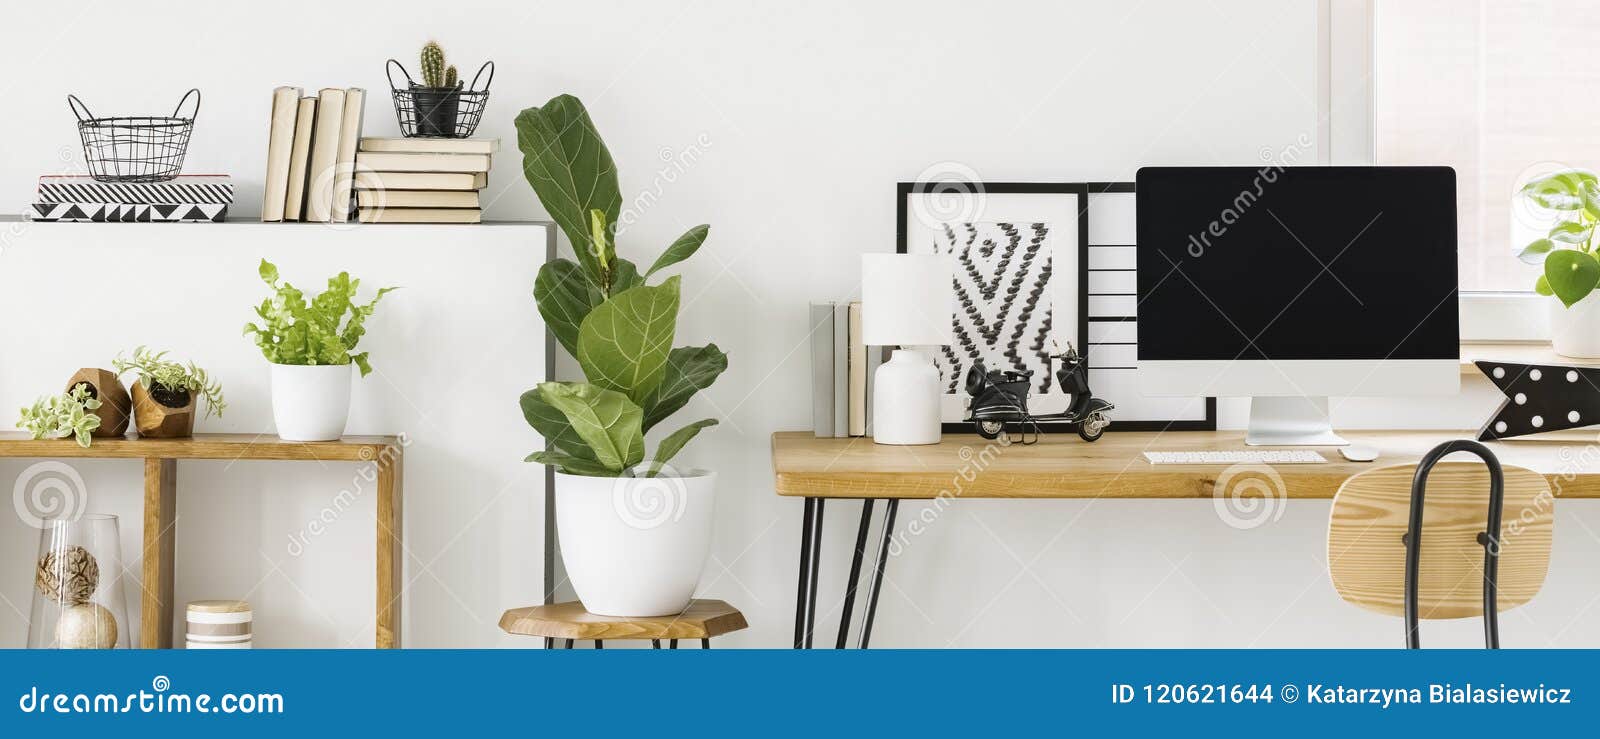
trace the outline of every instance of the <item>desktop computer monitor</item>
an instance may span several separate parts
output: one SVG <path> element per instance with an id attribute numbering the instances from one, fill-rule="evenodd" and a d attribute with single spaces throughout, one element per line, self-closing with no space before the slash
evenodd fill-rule
<path id="1" fill-rule="evenodd" d="M 1460 389 L 1455 171 L 1447 167 L 1144 167 L 1137 173 L 1137 350 L 1141 392 L 1159 396 L 1247 396 L 1252 398 L 1247 444 L 1343 445 L 1329 423 L 1327 396 L 1383 396 L 1456 393 Z"/>

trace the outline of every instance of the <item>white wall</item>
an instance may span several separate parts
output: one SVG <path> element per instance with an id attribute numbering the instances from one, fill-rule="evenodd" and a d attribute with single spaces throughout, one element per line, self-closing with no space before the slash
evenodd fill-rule
<path id="1" fill-rule="evenodd" d="M 276 84 L 362 85 L 370 89 L 369 132 L 393 131 L 380 66 L 434 35 L 465 69 L 491 57 L 500 67 L 482 134 L 511 138 L 514 112 L 565 91 L 585 99 L 619 164 L 625 192 L 651 201 L 619 241 L 624 255 L 649 259 L 685 228 L 703 221 L 713 225 L 708 245 L 687 268 L 681 342 L 716 341 L 730 353 L 732 368 L 683 414 L 724 419 L 685 453 L 723 475 L 718 530 L 704 590 L 744 607 L 753 626 L 729 645 L 783 646 L 791 633 L 800 502 L 772 496 L 769 434 L 810 425 L 805 303 L 856 295 L 858 254 L 893 249 L 893 184 L 954 161 L 993 181 L 1129 179 L 1142 164 L 1251 164 L 1318 132 L 1316 1 L 754 3 L 713 2 L 299 3 L 231 7 L 208 2 L 160 13 L 116 13 L 109 2 L 13 12 L 3 38 L 16 57 L 9 94 L 30 115 L 10 117 L 0 141 L 0 192 L 13 203 L 26 202 L 32 178 L 78 156 L 62 95 L 72 90 L 103 111 L 161 109 L 194 84 L 208 96 L 191 149 L 191 171 L 229 171 L 242 181 L 246 214 L 261 176 L 269 88 Z M 1243 533 L 1222 525 L 1207 502 L 1096 502 L 959 503 L 891 565 L 874 641 L 884 646 L 1395 645 L 1400 624 L 1361 613 L 1334 598 L 1321 563 L 1327 503 L 1293 502 L 1280 522 Z M 1593 645 L 1600 640 L 1600 617 L 1585 609 L 1595 591 L 1585 569 L 1600 522 L 1586 504 L 1563 504 L 1554 570 L 1544 596 L 1505 621 L 1507 644 Z M 1459 403 L 1342 404 L 1337 419 L 1345 426 L 1425 423 L 1472 427 L 1493 402 L 1476 384 Z M 837 603 L 855 517 L 855 503 L 829 507 L 823 611 Z M 500 218 L 540 217 L 540 209 L 508 152 L 492 178 L 489 215 Z M 477 632 L 450 636 L 449 642 L 493 641 L 495 613 L 475 613 Z M 1434 642 L 1473 644 L 1473 623 L 1443 626 Z M 447 593 L 433 589 L 412 594 L 441 609 L 456 608 Z M 527 555 L 522 548 L 502 547 L 473 554 L 481 561 Z M 1238 404 L 1224 404 L 1224 422 L 1242 421 Z"/>

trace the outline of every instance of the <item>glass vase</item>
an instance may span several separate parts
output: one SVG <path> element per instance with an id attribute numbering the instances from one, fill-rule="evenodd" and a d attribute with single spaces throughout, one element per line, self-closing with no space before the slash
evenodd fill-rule
<path id="1" fill-rule="evenodd" d="M 123 571 L 118 518 L 112 515 L 85 514 L 74 520 L 48 519 L 42 521 L 38 556 L 34 563 L 32 608 L 29 624 L 28 647 L 35 649 L 129 648 L 131 636 L 122 577 Z"/>

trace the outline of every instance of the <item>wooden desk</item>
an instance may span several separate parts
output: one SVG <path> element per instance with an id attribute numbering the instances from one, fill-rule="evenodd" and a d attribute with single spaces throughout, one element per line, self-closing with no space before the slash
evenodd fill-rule
<path id="1" fill-rule="evenodd" d="M 815 438 L 811 432 L 778 432 L 771 439 L 776 493 L 804 498 L 795 640 L 796 648 L 809 648 L 812 642 L 824 504 L 829 498 L 864 500 L 836 646 L 845 647 L 875 500 L 887 501 L 876 563 L 871 574 L 859 647 L 868 644 L 899 500 L 949 498 L 976 499 L 1204 499 L 1213 497 L 1219 479 L 1229 472 L 1228 465 L 1152 465 L 1141 456 L 1144 451 L 1221 451 L 1246 449 L 1243 431 L 1208 432 L 1110 432 L 1092 444 L 1068 434 L 1052 434 L 1029 446 L 991 442 L 971 434 L 947 434 L 936 446 L 878 446 L 868 438 Z M 1334 447 L 1317 448 L 1329 463 L 1276 465 L 1270 469 L 1283 483 L 1277 494 L 1290 498 L 1331 498 L 1345 479 L 1362 471 L 1395 464 L 1414 464 L 1427 450 L 1447 440 L 1476 437 L 1476 431 L 1377 431 L 1342 433 L 1349 441 L 1378 448 L 1381 456 L 1373 463 L 1348 463 Z M 1533 439 L 1487 443 L 1504 465 L 1528 468 L 1544 475 L 1559 498 L 1600 498 L 1600 431 L 1590 429 Z"/>
<path id="2" fill-rule="evenodd" d="M 176 483 L 176 460 L 251 460 L 371 462 L 377 465 L 376 616 L 376 647 L 395 648 L 400 647 L 402 505 L 402 448 L 396 437 L 380 436 L 347 437 L 332 442 L 291 442 L 269 435 L 233 434 L 201 434 L 179 439 L 148 439 L 144 438 L 96 439 L 87 450 L 70 440 L 33 440 L 24 432 L 0 432 L 0 458 L 142 459 L 144 464 L 142 628 L 139 643 L 142 648 L 172 648 L 175 625 L 174 578 Z"/>

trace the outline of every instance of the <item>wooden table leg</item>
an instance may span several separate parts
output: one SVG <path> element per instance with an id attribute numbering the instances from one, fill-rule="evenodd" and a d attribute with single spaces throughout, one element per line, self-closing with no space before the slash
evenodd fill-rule
<path id="1" fill-rule="evenodd" d="M 401 542 L 403 527 L 402 503 L 403 497 L 402 451 L 397 447 L 387 447 L 379 454 L 377 488 L 377 526 L 376 575 L 377 581 L 376 648 L 400 648 L 403 580 L 403 556 Z"/>
<path id="2" fill-rule="evenodd" d="M 143 553 L 141 611 L 142 620 L 140 647 L 149 649 L 172 648 L 175 624 L 174 577 L 176 498 L 176 461 L 172 459 L 144 459 Z"/>

